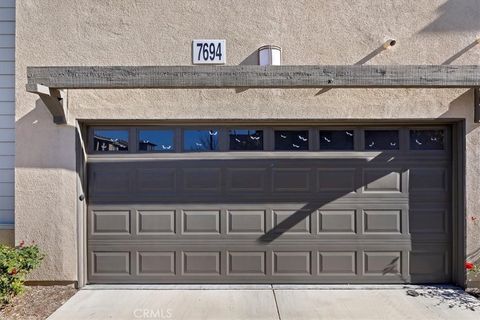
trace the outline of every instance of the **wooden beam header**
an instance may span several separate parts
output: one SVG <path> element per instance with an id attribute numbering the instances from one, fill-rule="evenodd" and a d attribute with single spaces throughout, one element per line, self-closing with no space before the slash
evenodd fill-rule
<path id="1" fill-rule="evenodd" d="M 53 67 L 27 67 L 27 74 L 28 82 L 26 90 L 33 93 L 39 84 L 54 89 L 96 89 L 177 88 L 465 88 L 480 87 L 480 66 L 476 65 L 393 65 L 389 66 L 373 65 L 328 66 L 314 65 L 292 66 L 75 66 Z"/>

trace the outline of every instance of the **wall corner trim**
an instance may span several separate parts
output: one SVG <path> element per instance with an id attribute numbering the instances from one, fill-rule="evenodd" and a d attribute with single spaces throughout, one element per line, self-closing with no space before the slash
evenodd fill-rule
<path id="1" fill-rule="evenodd" d="M 474 123 L 480 123 L 480 89 L 479 87 L 475 87 L 474 89 L 473 87 L 474 95 Z"/>

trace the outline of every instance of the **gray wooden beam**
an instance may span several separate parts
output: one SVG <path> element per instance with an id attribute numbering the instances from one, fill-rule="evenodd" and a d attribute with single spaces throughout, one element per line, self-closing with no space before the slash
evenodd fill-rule
<path id="1" fill-rule="evenodd" d="M 361 65 L 339 66 L 320 66 L 313 65 L 309 66 L 82 66 L 60 67 L 27 67 L 27 73 L 28 81 L 27 90 L 31 92 L 35 85 L 39 84 L 55 89 L 115 89 L 138 88 L 463 88 L 480 87 L 480 66 L 474 65 L 416 65 L 407 66 L 395 65 L 389 66 Z"/>
<path id="2" fill-rule="evenodd" d="M 63 91 L 55 88 L 50 88 L 46 86 L 38 84 L 27 84 L 27 91 L 38 94 L 43 103 L 44 103 L 52 115 L 54 123 L 59 124 L 67 124 L 66 115 L 66 101 Z"/>

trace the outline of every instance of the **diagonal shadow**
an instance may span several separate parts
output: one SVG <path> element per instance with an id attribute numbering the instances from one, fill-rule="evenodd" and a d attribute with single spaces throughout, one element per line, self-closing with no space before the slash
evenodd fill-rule
<path id="1" fill-rule="evenodd" d="M 243 61 L 238 64 L 240 65 L 259 65 L 259 61 L 258 50 L 255 50 L 246 57 Z M 240 93 L 244 92 L 248 90 L 248 88 L 235 88 L 235 93 Z"/>
<path id="2" fill-rule="evenodd" d="M 447 0 L 447 1 L 438 6 L 435 10 L 438 14 L 437 18 L 418 32 L 423 33 L 462 32 L 475 31 L 480 31 L 480 20 L 477 18 L 480 11 L 480 1 L 476 0 Z"/>
<path id="3" fill-rule="evenodd" d="M 302 221 L 313 214 L 318 210 L 327 204 L 332 202 L 354 192 L 363 187 L 393 172 L 398 172 L 401 174 L 409 168 L 403 168 L 402 171 L 376 171 L 373 173 L 363 177 L 363 179 L 354 179 L 354 184 L 352 188 L 334 192 L 322 193 L 322 197 L 321 200 L 313 202 L 313 201 L 305 199 L 307 203 L 301 208 L 296 211 L 257 239 L 257 242 L 266 243 L 271 243 L 290 230 Z M 380 153 L 369 161 L 365 159 L 358 159 L 353 161 L 355 168 L 362 168 L 368 165 L 368 167 L 385 167 L 385 165 L 392 166 L 395 162 L 395 156 L 391 152 L 385 151 Z M 328 161 L 343 161 L 346 159 L 330 159 Z M 302 196 L 300 196 L 298 201 L 302 201 Z M 349 166 L 353 160 L 349 160 Z"/>
<path id="4" fill-rule="evenodd" d="M 318 204 L 313 204 L 309 203 L 304 206 L 300 209 L 295 212 L 282 221 L 273 228 L 257 239 L 258 242 L 272 242 L 286 232 L 311 215 L 320 208 Z"/>
<path id="5" fill-rule="evenodd" d="M 470 44 L 443 62 L 442 65 L 448 65 L 452 63 L 463 55 L 467 52 L 473 48 L 478 45 L 480 40 L 476 40 Z"/>
<path id="6" fill-rule="evenodd" d="M 371 60 L 382 52 L 388 49 L 388 45 L 387 47 L 385 43 L 380 46 L 364 57 L 352 65 L 362 65 Z M 330 88 L 326 87 L 328 88 L 323 88 L 318 91 L 315 95 L 316 96 L 320 95 L 331 90 L 333 88 Z"/>
<path id="7" fill-rule="evenodd" d="M 398 273 L 399 271 L 397 267 L 397 262 L 399 261 L 400 257 L 396 257 L 387 265 L 385 267 L 382 272 L 383 275 L 385 275 L 389 273 L 393 273 L 394 274 Z"/>

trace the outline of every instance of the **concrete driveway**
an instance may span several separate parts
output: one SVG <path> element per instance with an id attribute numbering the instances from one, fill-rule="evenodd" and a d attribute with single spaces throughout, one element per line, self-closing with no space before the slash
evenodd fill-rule
<path id="1" fill-rule="evenodd" d="M 459 289 L 452 287 L 417 286 L 283 286 L 256 286 L 90 286 L 80 291 L 48 318 L 52 320 L 75 319 L 204 319 L 277 319 L 285 320 L 294 319 L 422 319 L 480 319 L 480 301 Z"/>

